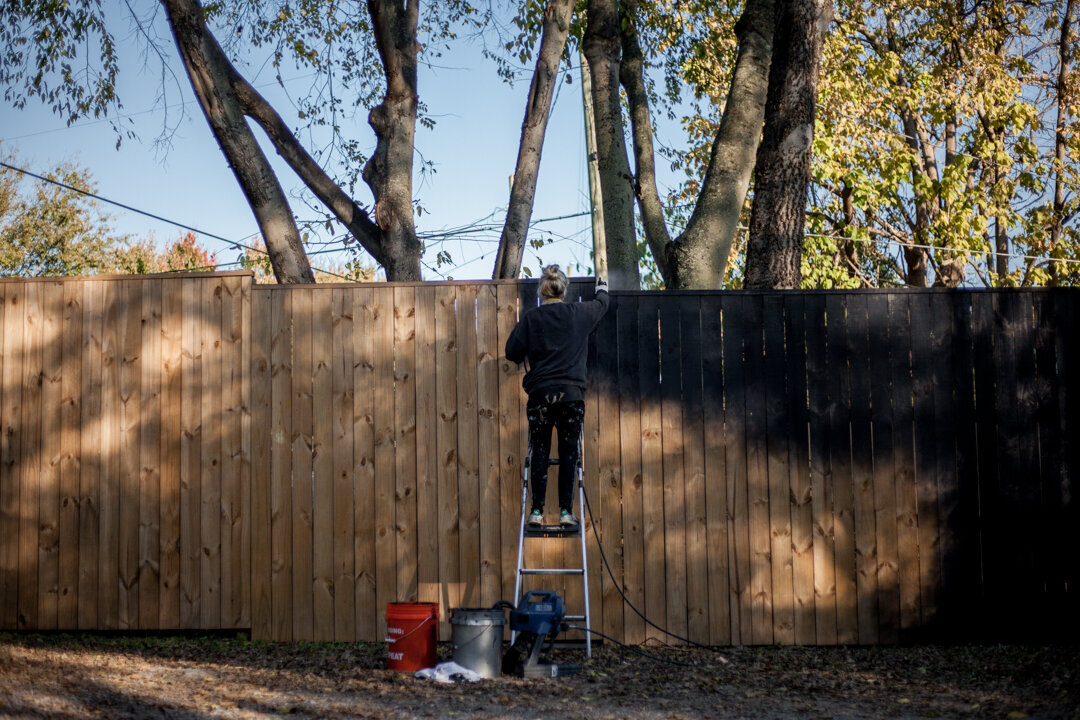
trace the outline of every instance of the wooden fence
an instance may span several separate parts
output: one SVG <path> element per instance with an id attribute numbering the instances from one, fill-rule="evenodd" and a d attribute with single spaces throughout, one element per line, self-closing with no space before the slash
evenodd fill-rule
<path id="1" fill-rule="evenodd" d="M 525 433 L 521 370 L 501 356 L 520 311 L 535 304 L 535 282 L 460 283 L 287 287 L 253 285 L 248 274 L 0 281 L 0 629 L 251 629 L 254 637 L 277 640 L 382 640 L 386 602 L 439 601 L 445 640 L 449 610 L 512 599 Z M 1079 292 L 1063 290 L 985 292 L 935 291 L 618 293 L 593 342 L 584 444 L 593 626 L 626 642 L 672 641 L 628 607 L 619 591 L 652 622 L 684 637 L 711 644 L 859 644 L 948 639 L 1022 639 L 1076 635 L 1079 525 L 1071 481 L 1080 469 L 1080 379 Z M 533 547 L 531 564 L 572 562 L 575 552 L 570 540 Z M 544 580 L 579 606 L 579 584 Z M 606 573 L 593 525 L 615 580 Z"/>

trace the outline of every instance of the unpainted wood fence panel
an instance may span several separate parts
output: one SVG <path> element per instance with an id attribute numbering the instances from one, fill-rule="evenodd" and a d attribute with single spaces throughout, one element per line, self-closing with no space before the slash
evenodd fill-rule
<path id="1" fill-rule="evenodd" d="M 242 350 L 249 337 L 249 274 L 206 275 L 181 278 L 139 277 L 67 278 L 0 282 L 0 409 L 0 624 L 4 629 L 119 630 L 249 627 L 250 573 L 247 511 L 250 450 L 245 443 L 249 359 Z M 218 443 L 204 442 L 204 425 Z"/>
<path id="2" fill-rule="evenodd" d="M 254 637 L 277 640 L 381 641 L 388 602 L 439 602 L 441 640 L 450 639 L 449 610 L 511 599 L 526 436 L 522 368 L 504 359 L 503 346 L 520 315 L 536 304 L 536 282 L 409 284 L 318 287 L 253 287 L 249 274 L 0 281 L 0 629 L 251 629 Z M 628 642 L 845 644 L 950 639 L 1031 638 L 1076 631 L 1077 511 L 1070 483 L 1080 466 L 1074 435 L 1080 418 L 1077 388 L 1076 290 L 1043 291 L 617 294 L 591 345 L 584 450 L 589 509 L 578 509 L 587 527 L 594 626 Z M 575 541 L 530 549 L 530 564 L 572 565 L 578 560 Z M 576 581 L 550 581 L 575 611 L 584 601 Z M 592 297 L 589 283 L 574 282 L 573 296 Z M 558 490 L 553 467 L 549 504 Z"/>

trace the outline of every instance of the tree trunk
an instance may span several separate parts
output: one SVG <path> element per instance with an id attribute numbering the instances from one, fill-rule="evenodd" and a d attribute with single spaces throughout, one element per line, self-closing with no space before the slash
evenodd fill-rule
<path id="1" fill-rule="evenodd" d="M 598 162 L 602 194 L 609 278 L 612 289 L 639 289 L 640 283 L 634 216 L 633 179 L 630 172 L 624 137 L 619 87 L 620 49 L 620 22 L 617 0 L 588 0 L 587 26 L 583 42 L 583 49 L 589 65 L 593 86 Z"/>
<path id="2" fill-rule="evenodd" d="M 928 282 L 928 252 L 925 246 L 929 245 L 929 231 L 933 210 L 932 199 L 919 189 L 923 184 L 918 181 L 921 175 L 932 181 L 936 179 L 936 166 L 931 155 L 931 161 L 927 163 L 923 161 L 916 121 L 913 113 L 909 108 L 901 112 L 905 136 L 914 158 L 911 163 L 912 185 L 915 197 L 915 220 L 911 244 L 904 246 L 903 251 L 905 262 L 905 282 L 910 287 L 926 287 Z"/>
<path id="3" fill-rule="evenodd" d="M 755 167 L 755 196 L 751 217 L 746 266 L 746 287 L 761 289 L 797 288 L 800 280 L 800 265 L 805 226 L 805 207 L 810 178 L 817 90 L 825 28 L 831 20 L 831 0 L 778 0 L 773 59 L 770 70 L 764 129 Z"/>
<path id="4" fill-rule="evenodd" d="M 859 270 L 859 257 L 856 242 L 849 236 L 849 232 L 855 228 L 856 215 L 853 194 L 854 189 L 851 183 L 845 180 L 840 192 L 842 215 L 842 224 L 839 228 L 839 235 L 844 238 L 839 248 L 839 255 L 843 258 L 848 276 L 865 285 L 866 281 Z"/>
<path id="5" fill-rule="evenodd" d="M 421 248 L 415 232 L 412 201 L 412 180 L 415 126 L 417 115 L 417 36 L 418 0 L 368 0 L 368 6 L 387 85 L 384 101 L 369 113 L 369 123 L 375 132 L 377 141 L 375 150 L 363 170 L 363 176 L 375 199 L 375 221 L 382 234 L 383 264 L 389 281 L 421 281 L 420 262 Z"/>
<path id="6" fill-rule="evenodd" d="M 674 284 L 667 256 L 670 239 L 656 182 L 655 163 L 655 153 L 652 141 L 653 134 L 647 93 L 644 81 L 644 59 L 637 33 L 638 9 L 638 0 L 623 0 L 622 5 L 623 21 L 620 26 L 621 32 L 622 59 L 620 66 L 620 81 L 627 94 L 635 163 L 635 176 L 634 191 L 641 214 L 647 242 L 666 287 L 671 288 Z"/>
<path id="7" fill-rule="evenodd" d="M 1009 272 L 1008 261 L 1009 263 L 1009 246 L 1008 229 L 999 210 L 999 214 L 995 216 L 995 244 L 996 256 L 995 269 L 998 276 L 999 283 L 1003 283 Z M 1000 174 L 995 170 L 995 176 L 1000 183 Z"/>
<path id="8" fill-rule="evenodd" d="M 749 0 L 735 28 L 739 47 L 731 85 L 718 131 L 713 143 L 710 161 L 694 211 L 683 233 L 667 247 L 666 258 L 670 266 L 673 287 L 679 289 L 716 289 L 721 287 L 745 200 L 761 132 L 769 83 L 769 70 L 773 49 L 775 10 L 773 0 Z"/>
<path id="9" fill-rule="evenodd" d="M 493 279 L 514 279 L 519 275 L 534 202 L 537 179 L 554 88 L 558 80 L 558 69 L 567 38 L 574 5 L 573 0 L 549 0 L 545 9 L 540 47 L 529 92 L 508 208 L 494 268 Z"/>
<path id="10" fill-rule="evenodd" d="M 279 283 L 313 283 L 314 279 L 289 204 L 272 169 L 245 120 L 242 108 L 231 79 L 235 73 L 214 37 L 205 26 L 203 9 L 197 0 L 161 0 L 186 70 L 209 125 L 237 180 L 255 216 L 266 245 L 275 276 Z"/>
<path id="11" fill-rule="evenodd" d="M 1066 128 L 1068 123 L 1069 63 L 1072 39 L 1071 34 L 1073 16 L 1076 4 L 1075 0 L 1067 0 L 1061 26 L 1058 46 L 1059 58 L 1059 65 L 1055 88 L 1055 101 L 1057 112 L 1055 124 L 1055 179 L 1053 205 L 1049 242 L 1045 252 L 1052 257 L 1059 243 L 1064 220 L 1065 192 L 1064 172 L 1067 159 L 1066 140 Z M 1049 286 L 1058 286 L 1060 272 L 1057 263 L 1053 262 L 1049 263 Z"/>

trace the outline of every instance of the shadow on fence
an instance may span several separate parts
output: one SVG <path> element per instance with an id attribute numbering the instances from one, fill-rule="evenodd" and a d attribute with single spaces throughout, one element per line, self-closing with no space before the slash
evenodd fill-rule
<path id="1" fill-rule="evenodd" d="M 519 314 L 536 303 L 536 282 L 341 285 L 317 288 L 254 286 L 246 273 L 173 277 L 0 281 L 0 629 L 251 629 L 256 637 L 278 640 L 382 640 L 385 603 L 403 600 L 440 602 L 444 640 L 450 607 L 489 606 L 512 595 L 525 432 L 521 371 L 501 354 Z M 615 581 L 605 575 L 596 542 L 588 546 L 594 627 L 626 641 L 671 640 L 626 608 L 618 589 L 655 624 L 708 644 L 862 644 L 951 640 L 1019 640 L 1077 638 L 1076 557 L 1080 531 L 1070 480 L 1080 466 L 1074 435 L 1080 426 L 1075 290 L 617 293 L 592 342 L 585 437 L 586 491 Z M 529 564 L 556 564 L 576 551 L 557 541 L 536 552 Z M 582 602 L 578 585 L 546 580 L 574 606 Z M 591 296 L 591 284 L 576 281 L 570 292 Z"/>

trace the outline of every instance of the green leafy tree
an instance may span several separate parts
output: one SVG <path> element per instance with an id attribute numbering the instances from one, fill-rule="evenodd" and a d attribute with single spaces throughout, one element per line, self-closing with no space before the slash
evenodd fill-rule
<path id="1" fill-rule="evenodd" d="M 117 248 L 125 242 L 111 230 L 109 216 L 101 212 L 94 200 L 86 195 L 42 180 L 28 184 L 20 174 L 7 168 L 0 168 L 0 274 L 7 276 L 54 276 L 91 274 L 111 270 Z M 92 193 L 94 188 L 89 172 L 73 165 L 62 165 L 47 173 L 46 178 Z"/>
<path id="2" fill-rule="evenodd" d="M 1076 0 L 1024 3 L 960 0 L 837 0 L 836 19 L 824 46 L 801 285 L 811 287 L 955 285 L 975 281 L 989 286 L 1075 283 L 1080 253 L 1077 213 L 1080 192 L 1078 115 L 1076 22 L 1080 9 Z M 710 129 L 717 127 L 716 113 L 703 110 L 685 127 L 691 151 L 674 159 L 689 173 L 681 194 L 668 199 L 671 205 L 695 194 L 707 167 Z M 723 65 L 686 54 L 677 70 L 688 83 L 702 83 L 697 96 L 719 108 L 715 87 L 723 87 L 722 74 L 706 71 Z"/>
<path id="3" fill-rule="evenodd" d="M 430 3 L 370 0 L 364 4 L 267 0 L 203 4 L 197 0 L 162 0 L 160 7 L 202 111 L 247 200 L 265 238 L 275 275 L 280 282 L 315 282 L 294 216 L 279 180 L 256 139 L 252 125 L 259 129 L 324 209 L 328 223 L 343 225 L 353 240 L 350 247 L 368 252 L 393 280 L 419 280 L 422 246 L 415 235 L 412 184 L 415 126 L 422 110 L 415 81 L 421 52 L 434 57 L 453 36 L 456 24 L 468 23 L 476 11 L 464 0 Z M 72 122 L 87 115 L 107 116 L 121 107 L 117 93 L 119 68 L 106 7 L 94 0 L 74 0 L 70 3 L 15 2 L 0 4 L 0 81 L 7 99 L 19 107 L 36 97 Z M 289 61 L 316 74 L 311 93 L 299 101 L 296 115 L 302 126 L 291 128 L 275 107 L 246 80 L 239 69 L 252 52 L 268 52 L 275 69 Z M 375 148 L 365 157 L 355 139 L 344 135 L 342 118 L 360 109 L 370 110 L 368 120 L 376 136 Z M 149 27 L 155 13 L 142 17 L 129 2 L 126 13 L 149 45 L 148 57 L 168 58 L 169 48 L 157 44 Z M 321 151 L 308 149 L 300 138 L 325 129 L 331 138 Z M 352 196 L 358 177 L 370 188 L 374 203 L 367 208 Z"/>

